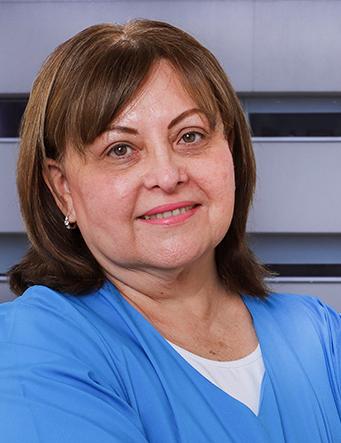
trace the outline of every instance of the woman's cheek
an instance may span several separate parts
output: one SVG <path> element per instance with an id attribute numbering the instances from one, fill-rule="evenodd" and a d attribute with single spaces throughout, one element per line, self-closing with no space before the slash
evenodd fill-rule
<path id="1" fill-rule="evenodd" d="M 223 151 L 222 155 L 219 156 L 203 163 L 202 167 L 198 167 L 196 171 L 200 171 L 201 178 L 200 180 L 207 193 L 214 199 L 231 200 L 231 196 L 234 199 L 235 185 L 234 168 L 231 154 L 229 152 Z"/>
<path id="2" fill-rule="evenodd" d="M 98 220 L 102 218 L 107 218 L 106 222 L 114 220 L 118 222 L 130 219 L 134 211 L 138 186 L 136 178 L 125 175 L 118 176 L 115 174 L 108 174 L 101 176 L 94 176 L 84 184 L 83 199 L 88 211 Z"/>

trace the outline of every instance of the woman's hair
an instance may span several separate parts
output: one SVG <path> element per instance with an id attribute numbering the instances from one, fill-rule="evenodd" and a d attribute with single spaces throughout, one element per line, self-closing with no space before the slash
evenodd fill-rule
<path id="1" fill-rule="evenodd" d="M 20 135 L 21 139 L 17 173 L 17 183 L 22 212 L 31 246 L 23 260 L 9 271 L 11 289 L 19 296 L 27 287 L 37 284 L 42 284 L 57 290 L 74 294 L 84 294 L 100 287 L 105 279 L 104 273 L 86 245 L 79 230 L 66 230 L 63 222 L 64 216 L 58 207 L 44 179 L 44 168 L 46 158 L 62 161 L 67 144 L 71 145 L 82 154 L 93 141 L 102 133 L 141 89 L 153 65 L 162 59 L 168 60 L 182 77 L 184 87 L 198 105 L 210 115 L 220 114 L 233 156 L 236 184 L 235 207 L 230 227 L 224 238 L 216 248 L 216 265 L 219 276 L 226 287 L 231 290 L 262 297 L 268 292 L 263 280 L 267 272 L 257 261 L 247 245 L 245 232 L 248 212 L 254 192 L 256 173 L 249 128 L 238 99 L 224 72 L 215 57 L 192 37 L 183 31 L 167 23 L 148 20 L 133 20 L 124 25 L 110 24 L 100 24 L 87 28 L 57 47 L 44 63 L 34 83 L 22 122 Z"/>

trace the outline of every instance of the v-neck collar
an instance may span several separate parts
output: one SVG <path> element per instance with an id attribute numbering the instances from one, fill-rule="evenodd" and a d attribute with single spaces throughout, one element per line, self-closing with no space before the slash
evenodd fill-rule
<path id="1" fill-rule="evenodd" d="M 260 417 L 264 400 L 264 395 L 269 382 L 265 362 L 264 363 L 265 369 L 261 385 L 260 394 L 259 406 L 257 415 L 246 405 L 223 390 L 208 379 L 189 363 L 180 353 L 176 351 L 160 332 L 153 326 L 151 322 L 147 319 L 132 305 L 121 295 L 119 291 L 109 280 L 104 286 L 107 286 L 111 293 L 115 294 L 117 300 L 133 317 L 137 321 L 133 327 L 135 333 L 139 323 L 143 323 L 143 328 L 138 328 L 138 335 L 141 340 L 142 336 L 147 345 L 148 338 L 145 335 L 144 331 L 148 331 L 151 337 L 157 340 L 158 344 L 161 344 L 164 350 L 175 358 L 178 364 L 190 375 L 196 378 L 199 384 L 204 384 L 208 390 L 209 388 L 218 397 L 220 397 L 220 401 L 226 401 L 234 405 L 238 410 L 243 411 L 255 419 Z M 246 301 L 246 296 L 241 296 L 253 319 L 253 314 L 252 303 Z M 263 354 L 262 343 L 259 341 L 262 354 Z"/>

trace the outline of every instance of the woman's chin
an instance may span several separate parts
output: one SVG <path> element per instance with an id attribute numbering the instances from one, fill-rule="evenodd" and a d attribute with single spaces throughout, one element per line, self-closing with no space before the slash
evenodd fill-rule
<path id="1" fill-rule="evenodd" d="M 203 257 L 214 256 L 213 252 L 214 248 L 205 249 L 193 248 L 191 249 L 187 247 L 187 248 L 178 247 L 173 249 L 166 249 L 158 253 L 153 255 L 149 255 L 144 261 L 146 266 L 165 270 L 172 270 L 184 268 L 192 266 L 201 261 Z"/>

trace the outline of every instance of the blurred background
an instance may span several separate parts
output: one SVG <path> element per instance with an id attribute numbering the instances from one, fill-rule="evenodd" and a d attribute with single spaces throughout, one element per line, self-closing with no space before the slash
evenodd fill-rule
<path id="1" fill-rule="evenodd" d="M 268 281 L 275 291 L 316 295 L 341 312 L 341 11 L 341 0 L 180 0 L 122 1 L 0 0 L 0 302 L 13 298 L 7 285 L 6 274 L 7 269 L 19 260 L 27 248 L 27 240 L 18 205 L 15 184 L 15 171 L 18 148 L 18 127 L 35 76 L 46 56 L 60 43 L 86 27 L 96 23 L 111 22 L 122 23 L 133 18 L 150 18 L 167 21 L 188 31 L 212 51 L 222 64 L 239 96 L 251 126 L 258 169 L 257 189 L 248 225 L 249 242 L 256 255 L 278 275 Z"/>

